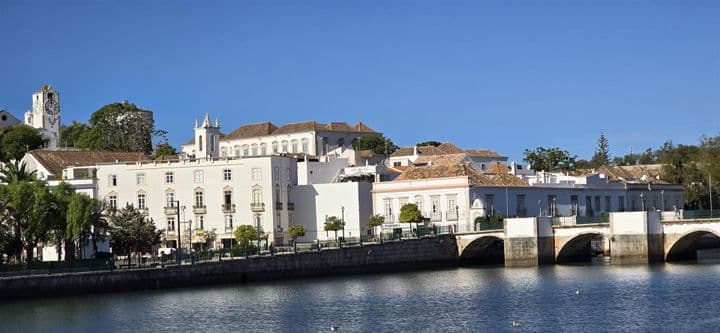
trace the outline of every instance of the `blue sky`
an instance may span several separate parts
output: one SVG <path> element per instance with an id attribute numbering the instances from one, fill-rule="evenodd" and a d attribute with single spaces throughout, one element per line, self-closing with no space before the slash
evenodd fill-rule
<path id="1" fill-rule="evenodd" d="M 19 116 L 31 106 L 31 93 L 48 82 L 60 89 L 63 123 L 87 120 L 90 114 L 105 104 L 126 99 L 155 112 L 156 126 L 169 130 L 170 143 L 178 145 L 191 137 L 193 120 L 208 112 L 219 119 L 225 133 L 242 124 L 269 120 L 277 124 L 307 120 L 365 122 L 403 146 L 426 140 L 452 141 L 465 148 L 490 148 L 520 161 L 523 149 L 541 146 L 558 146 L 584 158 L 590 158 L 601 130 L 607 134 L 614 155 L 661 145 L 666 140 L 694 145 L 702 134 L 720 135 L 720 1 L 216 1 L 31 1 L 5 0 L 0 2 L 0 106 Z"/>

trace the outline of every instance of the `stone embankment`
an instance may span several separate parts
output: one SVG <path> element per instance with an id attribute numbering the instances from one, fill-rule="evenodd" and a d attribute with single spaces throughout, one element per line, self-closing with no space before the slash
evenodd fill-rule
<path id="1" fill-rule="evenodd" d="M 454 266 L 458 265 L 457 246 L 452 234 L 433 238 L 415 239 L 328 250 L 271 256 L 253 257 L 245 259 L 224 260 L 220 262 L 203 262 L 192 265 L 172 266 L 157 268 L 105 271 L 5 278 L 0 278 L 0 300 L 8 300 L 97 293 L 210 285 L 214 284 L 233 283 L 339 275 L 386 272 Z"/>

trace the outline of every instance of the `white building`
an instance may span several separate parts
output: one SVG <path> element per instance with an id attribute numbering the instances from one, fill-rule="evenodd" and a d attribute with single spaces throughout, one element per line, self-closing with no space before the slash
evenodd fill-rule
<path id="1" fill-rule="evenodd" d="M 45 85 L 32 95 L 32 109 L 25 113 L 25 124 L 37 129 L 42 136 L 48 140 L 47 148 L 57 148 L 60 137 L 60 102 L 59 93 L 50 85 Z"/>
<path id="2" fill-rule="evenodd" d="M 483 170 L 496 163 L 506 163 L 508 158 L 488 149 L 462 149 L 449 142 L 446 142 L 436 147 L 432 146 L 415 146 L 399 148 L 389 156 L 386 166 L 391 166 L 395 167 L 402 166 L 411 166 L 417 164 L 423 165 L 436 163 L 440 160 L 449 159 L 454 159 L 453 163 L 458 163 L 469 162 L 474 164 L 478 169 Z"/>
<path id="3" fill-rule="evenodd" d="M 312 121 L 287 124 L 279 127 L 270 122 L 243 125 L 226 135 L 220 132 L 220 123 L 216 120 L 212 126 L 207 113 L 200 127 L 196 122 L 194 138 L 181 146 L 182 153 L 196 157 L 239 157 L 275 155 L 279 154 L 321 156 L 334 155 L 340 157 L 346 157 L 351 166 L 359 162 L 360 156 L 352 148 L 352 140 L 368 135 L 382 135 L 361 122 L 351 126 L 343 122 L 334 122 L 323 124 Z M 218 144 L 218 150 L 213 149 L 216 140 Z"/>
<path id="4" fill-rule="evenodd" d="M 472 163 L 465 162 L 457 164 L 414 166 L 393 181 L 374 183 L 372 191 L 374 212 L 385 217 L 385 228 L 409 228 L 398 223 L 400 208 L 407 203 L 415 203 L 431 224 L 439 226 L 452 226 L 461 232 L 474 230 L 475 218 L 496 214 L 513 217 L 540 216 L 582 216 L 597 217 L 604 213 L 623 211 L 661 209 L 670 210 L 674 206 L 680 208 L 684 203 L 682 185 L 661 183 L 637 183 L 615 179 L 603 172 L 582 176 L 568 176 L 560 174 L 539 173 L 530 181 L 509 173 L 482 172 Z"/>

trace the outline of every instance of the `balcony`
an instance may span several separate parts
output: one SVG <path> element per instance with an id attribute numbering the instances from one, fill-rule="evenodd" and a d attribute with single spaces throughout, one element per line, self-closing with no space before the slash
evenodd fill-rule
<path id="1" fill-rule="evenodd" d="M 175 206 L 167 206 L 165 207 L 164 208 L 164 214 L 167 215 L 177 215 L 177 207 Z"/>
<path id="2" fill-rule="evenodd" d="M 256 203 L 252 202 L 250 205 L 251 207 L 251 211 L 254 212 L 263 212 L 265 211 L 265 207 L 264 203 Z"/>
<path id="3" fill-rule="evenodd" d="M 206 206 L 204 205 L 197 206 L 195 205 L 194 204 L 193 209 L 194 214 L 205 214 L 207 213 Z"/>
<path id="4" fill-rule="evenodd" d="M 223 213 L 235 213 L 236 209 L 236 208 L 235 204 L 224 204 L 223 203 L 222 208 Z"/>
<path id="5" fill-rule="evenodd" d="M 287 205 L 287 210 L 294 211 L 294 203 L 290 202 L 288 202 Z"/>
<path id="6" fill-rule="evenodd" d="M 450 211 L 446 212 L 446 220 L 449 221 L 457 221 L 458 219 L 458 212 L 456 211 Z"/>
<path id="7" fill-rule="evenodd" d="M 283 203 L 281 202 L 276 202 L 275 205 L 275 209 L 278 210 L 282 210 L 283 208 Z"/>
<path id="8" fill-rule="evenodd" d="M 430 221 L 433 222 L 438 222 L 442 221 L 442 213 L 440 212 L 432 212 L 430 215 Z"/>

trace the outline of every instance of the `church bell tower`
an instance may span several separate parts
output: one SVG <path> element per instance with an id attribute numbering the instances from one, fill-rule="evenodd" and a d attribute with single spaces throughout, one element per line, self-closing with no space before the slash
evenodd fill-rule
<path id="1" fill-rule="evenodd" d="M 47 148 L 54 149 L 58 147 L 60 136 L 60 102 L 58 93 L 51 85 L 47 84 L 32 95 L 32 110 L 25 113 L 25 124 L 37 129 L 42 136 L 47 139 Z"/>

